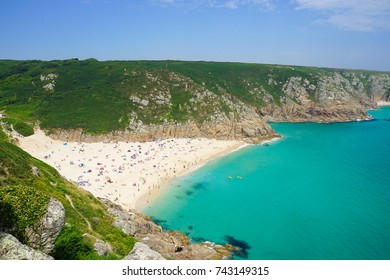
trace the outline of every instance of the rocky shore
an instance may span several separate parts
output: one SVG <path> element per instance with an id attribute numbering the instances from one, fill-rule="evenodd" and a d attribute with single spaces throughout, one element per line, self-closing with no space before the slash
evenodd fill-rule
<path id="1" fill-rule="evenodd" d="M 101 201 L 106 209 L 114 218 L 113 224 L 125 233 L 134 237 L 139 240 L 125 259 L 128 260 L 163 260 L 167 259 L 186 260 L 217 260 L 230 259 L 234 253 L 240 253 L 240 248 L 229 244 L 221 245 L 207 241 L 196 244 L 191 243 L 191 241 L 183 232 L 164 230 L 149 218 L 136 210 L 126 210 L 106 199 L 101 199 Z M 61 203 L 52 199 L 48 206 L 47 212 L 33 232 L 29 228 L 26 232 L 31 232 L 29 240 L 29 246 L 23 244 L 11 234 L 4 232 L 0 232 L 0 260 L 54 260 L 50 255 L 54 246 L 55 240 L 65 223 L 65 213 Z M 84 234 L 86 238 L 92 238 L 95 240 L 94 249 L 98 255 L 107 255 L 111 252 L 111 248 L 110 244 L 88 234 Z"/>
<path id="2" fill-rule="evenodd" d="M 233 253 L 241 249 L 230 244 L 220 245 L 208 241 L 197 244 L 192 243 L 188 236 L 180 232 L 176 231 L 163 230 L 160 226 L 154 223 L 150 218 L 134 209 L 126 211 L 119 206 L 106 199 L 100 199 L 106 208 L 114 217 L 114 224 L 124 232 L 137 238 L 142 245 L 138 245 L 145 249 L 148 248 L 153 251 L 145 250 L 150 253 L 146 255 L 142 258 L 146 259 L 153 258 L 148 256 L 150 254 L 153 256 L 157 255 L 153 252 L 158 252 L 164 259 L 189 260 L 209 260 L 230 259 Z M 139 259 L 139 255 L 132 252 L 135 250 L 139 251 L 140 247 L 135 247 L 128 258 L 134 257 Z M 137 258 L 133 255 L 138 255 Z"/>

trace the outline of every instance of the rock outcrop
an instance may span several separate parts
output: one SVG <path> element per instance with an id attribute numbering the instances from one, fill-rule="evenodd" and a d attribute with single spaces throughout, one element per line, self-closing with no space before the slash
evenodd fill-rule
<path id="1" fill-rule="evenodd" d="M 111 246 L 107 243 L 105 242 L 100 239 L 96 238 L 96 240 L 94 244 L 94 249 L 97 254 L 101 256 L 108 256 L 112 251 Z"/>
<path id="2" fill-rule="evenodd" d="M 164 138 L 193 138 L 198 137 L 225 140 L 241 140 L 248 143 L 254 144 L 277 137 L 280 137 L 265 121 L 258 117 L 248 118 L 236 123 L 224 117 L 219 123 L 211 123 L 206 125 L 200 126 L 194 123 L 178 124 L 150 125 L 145 125 L 141 127 L 136 131 L 117 131 L 106 134 L 96 135 L 92 135 L 85 133 L 81 130 L 64 130 L 56 129 L 51 131 L 50 137 L 56 140 L 67 141 L 75 141 L 91 143 L 96 142 L 134 141 L 147 141 Z"/>
<path id="3" fill-rule="evenodd" d="M 143 243 L 139 242 L 137 242 L 134 246 L 132 250 L 129 254 L 129 255 L 124 258 L 124 260 L 165 260 L 165 258 L 159 253 L 153 250 L 147 245 Z"/>
<path id="4" fill-rule="evenodd" d="M 390 84 L 390 77 L 387 75 L 370 75 L 362 73 L 348 72 L 335 72 L 331 75 L 321 75 L 314 77 L 310 80 L 297 76 L 290 77 L 283 86 L 282 90 L 284 94 L 279 97 L 279 104 L 273 103 L 269 103 L 258 110 L 259 114 L 267 121 L 283 122 L 339 122 L 344 121 L 367 120 L 371 119 L 366 111 L 377 107 L 376 102 L 388 99 Z"/>
<path id="5" fill-rule="evenodd" d="M 13 236 L 7 233 L 0 232 L 0 260 L 53 260 L 53 258 L 42 252 L 34 249 L 25 245 L 21 243 Z"/>
<path id="6" fill-rule="evenodd" d="M 188 236 L 180 232 L 176 231 L 163 230 L 161 226 L 156 225 L 150 218 L 135 210 L 127 211 L 124 210 L 119 206 L 105 199 L 101 199 L 101 200 L 107 209 L 115 218 L 114 225 L 121 229 L 124 232 L 135 237 L 141 242 L 145 244 L 151 249 L 161 254 L 164 258 L 173 259 L 190 259 L 207 260 L 228 259 L 232 257 L 232 252 L 239 249 L 227 244 L 224 246 L 212 243 L 207 241 L 199 244 L 192 244 Z"/>
<path id="7" fill-rule="evenodd" d="M 53 198 L 50 198 L 46 214 L 41 218 L 39 222 L 32 227 L 26 229 L 26 235 L 28 240 L 28 244 L 33 248 L 38 249 L 45 253 L 50 253 L 54 247 L 54 244 L 61 231 L 65 225 L 65 210 L 62 204 L 57 200 Z"/>

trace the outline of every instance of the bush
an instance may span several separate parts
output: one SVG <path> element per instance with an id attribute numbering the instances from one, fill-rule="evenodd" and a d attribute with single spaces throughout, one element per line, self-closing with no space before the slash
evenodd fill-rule
<path id="1" fill-rule="evenodd" d="M 26 123 L 19 121 L 17 121 L 14 126 L 15 131 L 16 131 L 23 136 L 27 137 L 30 136 L 34 134 L 34 130 L 32 126 L 31 126 Z"/>
<path id="2" fill-rule="evenodd" d="M 55 259 L 64 260 L 73 260 L 88 259 L 94 252 L 91 244 L 84 240 L 81 232 L 77 230 L 74 226 L 66 226 L 62 231 L 57 240 L 55 244 L 53 256 Z"/>
<path id="3" fill-rule="evenodd" d="M 14 235 L 23 243 L 27 243 L 25 232 L 26 228 L 34 226 L 46 212 L 49 200 L 49 196 L 45 195 L 38 191 L 33 187 L 21 186 L 6 186 L 0 187 L 0 229 L 8 232 Z"/>
<path id="4" fill-rule="evenodd" d="M 4 118 L 3 121 L 5 123 L 12 126 L 14 130 L 23 136 L 26 137 L 30 136 L 34 134 L 34 130 L 32 126 L 20 120 L 15 119 L 11 118 Z"/>

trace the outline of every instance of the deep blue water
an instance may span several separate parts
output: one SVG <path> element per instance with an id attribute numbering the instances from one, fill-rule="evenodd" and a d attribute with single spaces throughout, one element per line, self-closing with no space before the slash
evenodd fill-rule
<path id="1" fill-rule="evenodd" d="M 261 145 L 251 146 L 209 163 L 195 172 L 174 181 L 169 191 L 143 212 L 158 220 L 166 229 L 176 229 L 186 233 L 196 242 L 203 240 L 210 240 L 218 243 L 237 242 L 246 248 L 244 254 L 235 258 L 288 260 L 333 259 L 390 259 L 390 121 L 384 120 L 390 117 L 390 107 L 383 107 L 379 110 L 369 112 L 377 119 L 375 121 L 326 124 L 309 123 L 305 124 L 272 123 L 274 129 L 283 135 L 282 139 L 267 146 Z"/>

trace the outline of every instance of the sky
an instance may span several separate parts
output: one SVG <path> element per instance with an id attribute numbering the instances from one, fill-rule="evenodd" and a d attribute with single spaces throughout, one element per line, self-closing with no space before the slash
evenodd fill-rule
<path id="1" fill-rule="evenodd" d="M 361 69 L 390 71 L 390 0 L 0 0 L 0 59 L 34 59 L 47 60 L 77 58 L 81 59 L 94 58 L 101 60 L 158 60 L 225 61 Z"/>

